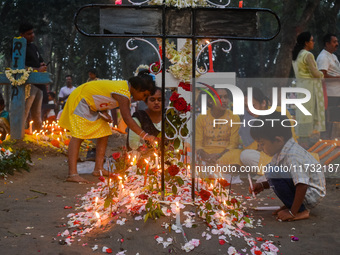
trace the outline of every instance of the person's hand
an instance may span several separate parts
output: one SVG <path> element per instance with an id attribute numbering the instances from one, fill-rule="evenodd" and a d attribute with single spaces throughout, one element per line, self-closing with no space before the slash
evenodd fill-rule
<path id="1" fill-rule="evenodd" d="M 113 121 L 111 117 L 108 113 L 107 111 L 102 111 L 104 112 L 99 112 L 99 114 L 101 117 L 102 118 L 106 121 L 112 123 L 110 122 L 114 122 Z"/>
<path id="2" fill-rule="evenodd" d="M 42 66 L 37 69 L 39 73 L 40 72 L 46 72 L 47 68 L 46 66 Z"/>
<path id="3" fill-rule="evenodd" d="M 253 186 L 253 190 L 255 194 L 257 194 L 263 191 L 264 189 L 263 185 L 260 183 L 254 183 Z M 250 185 L 249 188 L 249 193 L 252 194 L 252 191 Z"/>
<path id="4" fill-rule="evenodd" d="M 286 210 L 282 210 L 278 212 L 277 216 L 277 220 L 288 221 L 292 220 L 295 218 L 289 213 L 289 209 L 284 209 Z"/>
<path id="5" fill-rule="evenodd" d="M 147 136 L 143 139 L 149 142 L 150 144 L 154 144 L 156 137 L 151 135 L 145 135 Z"/>

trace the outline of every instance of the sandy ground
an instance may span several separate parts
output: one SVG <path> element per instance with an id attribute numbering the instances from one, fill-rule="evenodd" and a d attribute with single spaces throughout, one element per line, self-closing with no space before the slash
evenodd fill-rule
<path id="1" fill-rule="evenodd" d="M 59 232 L 63 232 L 66 228 L 67 214 L 75 212 L 74 208 L 81 203 L 80 199 L 94 184 L 81 185 L 73 183 L 64 182 L 67 172 L 66 156 L 48 153 L 44 155 L 36 149 L 32 156 L 34 164 L 29 172 L 18 173 L 0 181 L 0 254 L 4 255 L 41 254 L 55 255 L 102 254 L 101 247 L 106 246 L 112 249 L 114 254 L 120 251 L 127 250 L 126 254 L 152 254 L 156 255 L 172 253 L 177 254 L 186 254 L 180 248 L 184 241 L 183 235 L 167 231 L 160 225 L 164 222 L 170 222 L 169 217 L 163 217 L 156 221 L 150 220 L 145 223 L 141 221 L 135 221 L 131 215 L 120 214 L 104 227 L 94 230 L 85 236 L 77 238 L 71 246 L 63 245 L 62 238 L 57 236 Z M 272 240 L 280 249 L 279 254 L 337 254 L 340 246 L 339 217 L 340 213 L 339 178 L 327 178 L 327 195 L 320 205 L 311 211 L 310 219 L 297 222 L 278 222 L 270 211 L 256 211 L 249 209 L 248 213 L 258 220 L 262 220 L 262 227 L 257 227 L 253 229 L 243 229 L 253 235 Z M 190 254 L 227 254 L 229 244 L 220 245 L 217 236 L 213 236 L 210 241 L 203 240 L 202 233 L 208 226 L 198 218 L 198 228 L 184 229 L 187 239 L 197 238 L 201 240 L 200 246 L 194 249 Z M 274 193 L 268 190 L 258 196 L 256 200 L 248 201 L 249 206 L 281 205 Z M 162 245 L 157 243 L 154 238 L 156 235 L 174 238 L 174 244 L 164 249 Z M 247 183 L 244 177 L 245 184 L 233 186 L 236 193 L 247 195 Z M 239 249 L 247 247 L 243 241 L 233 238 L 229 243 Z M 112 138 L 106 153 L 110 154 L 119 141 Z M 122 226 L 114 224 L 118 216 L 126 217 L 128 221 Z M 98 179 L 90 175 L 83 176 L 94 183 Z M 290 235 L 298 237 L 299 241 L 291 242 Z M 100 250 L 94 251 L 90 248 L 97 244 Z M 194 208 L 187 207 L 185 210 L 195 211 Z M 72 209 L 64 209 L 65 206 L 72 206 Z M 46 195 L 32 191 L 46 192 Z"/>

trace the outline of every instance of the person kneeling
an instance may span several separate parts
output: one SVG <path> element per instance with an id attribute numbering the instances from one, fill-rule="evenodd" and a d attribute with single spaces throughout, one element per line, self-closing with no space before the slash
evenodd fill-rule
<path id="1" fill-rule="evenodd" d="M 264 125 L 260 127 L 252 127 L 250 131 L 251 136 L 257 141 L 261 149 L 268 155 L 273 157 L 271 162 L 266 167 L 265 174 L 268 181 L 254 184 L 253 190 L 256 194 L 266 189 L 272 188 L 284 205 L 278 210 L 273 213 L 279 220 L 288 221 L 305 219 L 309 218 L 309 209 L 314 207 L 326 196 L 326 188 L 324 172 L 311 171 L 313 166 L 317 167 L 320 163 L 309 153 L 297 143 L 294 141 L 290 127 L 284 127 L 281 123 L 286 117 L 275 111 L 272 115 L 262 116 L 258 119 L 263 121 Z M 251 193 L 251 188 L 248 189 Z"/>

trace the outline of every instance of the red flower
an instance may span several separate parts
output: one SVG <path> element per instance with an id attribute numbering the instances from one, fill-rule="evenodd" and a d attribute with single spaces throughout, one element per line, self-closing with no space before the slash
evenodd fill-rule
<path id="1" fill-rule="evenodd" d="M 263 254 L 262 253 L 260 250 L 256 250 L 255 249 L 254 254 L 259 255 Z"/>
<path id="2" fill-rule="evenodd" d="M 234 198 L 232 198 L 230 202 L 233 204 L 236 204 L 238 201 Z"/>
<path id="3" fill-rule="evenodd" d="M 203 189 L 201 189 L 201 191 L 199 193 L 200 196 L 203 201 L 206 201 L 210 198 L 211 194 L 211 193 Z"/>
<path id="4" fill-rule="evenodd" d="M 222 239 L 219 240 L 220 245 L 224 245 L 226 242 Z"/>
<path id="5" fill-rule="evenodd" d="M 230 185 L 230 184 L 227 180 L 221 179 L 217 182 L 224 188 Z"/>
<path id="6" fill-rule="evenodd" d="M 99 179 L 100 181 L 104 182 L 105 181 L 105 177 L 104 176 L 100 176 Z"/>
<path id="7" fill-rule="evenodd" d="M 176 165 L 170 165 L 172 166 L 168 167 L 168 169 L 167 169 L 169 174 L 172 176 L 174 176 L 178 174 L 180 170 L 178 166 Z"/>
<path id="8" fill-rule="evenodd" d="M 153 72 L 158 72 L 160 68 L 160 64 L 158 60 L 157 62 L 152 63 L 155 65 L 150 64 L 151 70 Z"/>
<path id="9" fill-rule="evenodd" d="M 188 104 L 187 107 L 186 112 L 191 111 L 192 108 L 190 104 Z"/>
<path id="10" fill-rule="evenodd" d="M 191 87 L 190 83 L 188 83 L 180 82 L 178 86 L 178 87 L 182 87 L 185 91 L 191 91 Z"/>
<path id="11" fill-rule="evenodd" d="M 187 110 L 187 104 L 186 100 L 182 97 L 179 98 L 173 102 L 173 106 L 179 111 L 183 111 L 186 112 Z"/>
<path id="12" fill-rule="evenodd" d="M 178 92 L 173 92 L 170 98 L 171 103 L 172 102 L 178 99 L 180 95 L 181 94 L 176 93 Z"/>
<path id="13" fill-rule="evenodd" d="M 137 197 L 143 200 L 147 200 L 148 199 L 148 195 L 144 194 L 141 194 Z"/>
<path id="14" fill-rule="evenodd" d="M 117 160 L 118 159 L 120 158 L 121 154 L 120 152 L 117 152 L 112 154 L 113 159 Z"/>

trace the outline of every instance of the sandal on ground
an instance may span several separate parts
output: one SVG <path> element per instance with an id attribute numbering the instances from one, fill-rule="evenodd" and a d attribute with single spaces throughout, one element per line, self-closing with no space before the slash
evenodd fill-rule
<path id="1" fill-rule="evenodd" d="M 73 175 L 68 175 L 66 180 L 64 181 L 69 182 L 75 182 L 81 184 L 87 184 L 91 183 L 87 180 L 79 176 L 79 174 L 71 174 Z"/>

